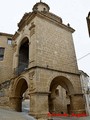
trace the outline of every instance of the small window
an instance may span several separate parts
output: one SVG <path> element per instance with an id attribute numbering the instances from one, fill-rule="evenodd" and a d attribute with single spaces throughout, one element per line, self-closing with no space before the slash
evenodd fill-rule
<path id="1" fill-rule="evenodd" d="M 4 57 L 4 52 L 5 48 L 1 47 L 0 48 L 0 61 L 2 61 Z"/>
<path id="2" fill-rule="evenodd" d="M 46 11 L 46 8 L 43 8 L 44 11 Z"/>
<path id="3" fill-rule="evenodd" d="M 7 41 L 8 45 L 11 45 L 12 43 L 12 39 L 10 38 L 9 37 Z"/>

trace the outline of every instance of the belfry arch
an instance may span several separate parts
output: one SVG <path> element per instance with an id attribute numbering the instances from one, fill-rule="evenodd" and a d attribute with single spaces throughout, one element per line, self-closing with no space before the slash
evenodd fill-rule
<path id="1" fill-rule="evenodd" d="M 26 37 L 24 37 L 20 43 L 18 50 L 18 56 L 19 54 L 18 60 L 17 73 L 18 74 L 19 74 L 24 71 L 24 70 L 28 68 L 29 60 L 29 39 Z"/>
<path id="2" fill-rule="evenodd" d="M 55 91 L 59 89 L 56 88 L 59 86 L 63 88 L 64 88 L 62 92 L 65 90 L 68 95 L 69 101 L 70 101 L 69 95 L 74 94 L 74 88 L 71 82 L 70 81 L 70 80 L 63 76 L 59 76 L 55 77 L 52 81 L 50 85 L 50 94 L 48 99 L 49 105 L 49 112 L 53 113 L 54 112 L 55 113 L 60 112 L 58 113 L 62 112 L 60 113 L 64 112 L 62 113 L 66 112 L 70 114 L 70 107 L 68 111 L 67 109 L 66 111 L 64 110 L 63 112 L 63 108 L 59 108 L 59 105 L 58 108 L 62 110 L 62 111 L 58 110 L 58 112 L 55 108 L 55 103 L 54 103 L 57 96 L 57 93 L 55 92 L 59 92 L 61 91 L 59 90 L 60 91 Z M 64 99 L 66 98 L 62 97 L 62 101 L 64 101 Z M 60 97 L 59 94 L 59 93 L 58 94 L 58 99 Z M 66 107 L 68 106 L 63 106 Z M 60 101 L 59 102 L 60 104 Z"/>

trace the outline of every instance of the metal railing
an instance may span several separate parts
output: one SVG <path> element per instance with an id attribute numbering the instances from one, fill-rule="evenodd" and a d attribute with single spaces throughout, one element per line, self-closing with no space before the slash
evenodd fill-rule
<path id="1" fill-rule="evenodd" d="M 15 70 L 15 74 L 18 75 L 20 74 L 28 68 L 28 63 L 20 63 L 20 64 Z"/>
<path id="2" fill-rule="evenodd" d="M 10 84 L 11 80 L 7 80 L 1 83 L 0 84 L 0 90 L 4 88 L 7 88 Z"/>

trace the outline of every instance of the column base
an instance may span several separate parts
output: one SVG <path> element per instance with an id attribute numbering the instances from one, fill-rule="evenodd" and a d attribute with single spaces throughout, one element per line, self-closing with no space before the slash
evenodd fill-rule
<path id="1" fill-rule="evenodd" d="M 71 110 L 71 113 L 80 114 L 81 113 L 85 113 L 86 115 L 86 110 L 84 109 L 80 109 L 78 110 Z"/>
<path id="2" fill-rule="evenodd" d="M 44 120 L 48 120 L 48 113 L 36 113 L 30 112 L 29 115 L 30 115 L 37 119 L 41 119 L 42 118 Z"/>
<path id="3" fill-rule="evenodd" d="M 46 92 L 36 92 L 34 93 L 30 93 L 30 110 L 29 115 L 30 115 L 36 118 L 37 119 L 42 118 L 47 119 L 48 117 L 48 94 L 50 93 Z"/>
<path id="4" fill-rule="evenodd" d="M 85 107 L 85 103 L 83 98 L 83 94 L 73 94 L 75 95 L 71 95 L 70 97 L 71 107 L 71 111 L 70 109 L 72 115 L 72 113 L 79 114 L 86 113 Z"/>
<path id="5" fill-rule="evenodd" d="M 10 100 L 9 104 L 10 108 L 16 111 L 21 112 L 22 112 L 22 97 L 18 97 L 16 96 L 14 97 L 10 97 L 9 100 Z"/>

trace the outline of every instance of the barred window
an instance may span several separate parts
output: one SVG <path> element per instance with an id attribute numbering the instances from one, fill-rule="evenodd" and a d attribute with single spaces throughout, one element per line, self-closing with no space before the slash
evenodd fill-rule
<path id="1" fill-rule="evenodd" d="M 4 52 L 5 48 L 1 47 L 0 48 L 0 61 L 2 61 L 4 57 Z"/>

